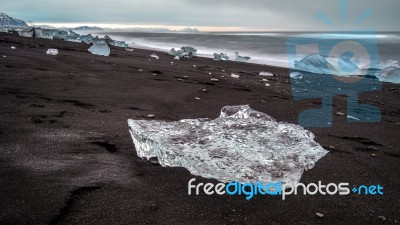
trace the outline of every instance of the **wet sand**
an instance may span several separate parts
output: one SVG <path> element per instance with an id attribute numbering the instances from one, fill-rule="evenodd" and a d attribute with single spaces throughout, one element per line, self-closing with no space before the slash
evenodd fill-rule
<path id="1" fill-rule="evenodd" d="M 359 196 L 352 194 L 345 196 L 288 196 L 284 202 L 279 196 L 258 196 L 247 202 L 243 196 L 187 195 L 187 183 L 193 177 L 185 168 L 166 168 L 138 158 L 128 131 L 127 119 L 146 119 L 147 114 L 155 114 L 155 119 L 171 121 L 187 118 L 218 118 L 220 109 L 226 105 L 249 104 L 252 108 L 266 113 L 281 121 L 297 123 L 298 112 L 320 106 L 321 101 L 317 99 L 298 101 L 293 100 L 288 69 L 232 62 L 217 62 L 210 59 L 197 57 L 190 59 L 175 60 L 165 53 L 158 52 L 159 60 L 149 57 L 154 51 L 135 49 L 132 53 L 120 48 L 112 48 L 111 57 L 95 56 L 86 51 L 90 45 L 40 39 L 22 38 L 0 33 L 0 224 L 262 224 L 372 224 L 400 222 L 400 154 L 398 137 L 400 132 L 400 85 L 385 83 L 382 90 L 365 93 L 359 96 L 360 101 L 378 106 L 383 114 L 380 123 L 347 123 L 345 116 L 336 115 L 336 111 L 346 113 L 346 96 L 337 96 L 333 102 L 333 126 L 329 128 L 311 128 L 318 142 L 330 152 L 318 162 L 313 169 L 305 172 L 300 182 L 307 183 L 313 182 L 334 183 L 346 182 L 356 185 L 380 184 L 384 187 L 385 195 L 373 196 Z M 57 48 L 60 54 L 56 56 L 45 55 L 47 48 Z M 262 77 L 257 74 L 262 71 L 272 72 L 274 77 Z M 196 176 L 198 182 L 218 182 Z M 231 73 L 240 74 L 240 79 L 230 78 Z M 268 79 L 269 87 L 259 81 L 264 78 Z M 316 212 L 324 214 L 324 218 L 317 218 Z M 210 81 L 214 76 L 219 82 Z"/>

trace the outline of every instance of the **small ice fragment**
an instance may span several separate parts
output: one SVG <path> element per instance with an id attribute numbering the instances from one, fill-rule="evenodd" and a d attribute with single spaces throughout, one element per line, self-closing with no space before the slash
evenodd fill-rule
<path id="1" fill-rule="evenodd" d="M 135 50 L 132 48 L 125 48 L 126 51 L 133 52 Z"/>
<path id="2" fill-rule="evenodd" d="M 268 83 L 266 83 L 265 86 L 269 87 L 271 85 Z"/>
<path id="3" fill-rule="evenodd" d="M 231 77 L 236 78 L 240 78 L 240 76 L 236 74 L 232 73 L 231 76 Z"/>
<path id="4" fill-rule="evenodd" d="M 11 46 L 11 49 L 15 50 L 17 48 L 15 46 Z"/>
<path id="5" fill-rule="evenodd" d="M 208 90 L 207 89 L 203 89 L 202 92 L 208 92 Z"/>
<path id="6" fill-rule="evenodd" d="M 193 98 L 196 100 L 200 100 L 200 98 L 198 97 Z"/>
<path id="7" fill-rule="evenodd" d="M 299 72 L 291 72 L 290 75 L 291 78 L 296 79 L 302 79 L 303 78 L 303 74 Z"/>
<path id="8" fill-rule="evenodd" d="M 196 68 L 196 65 L 194 65 L 192 66 Z"/>
<path id="9" fill-rule="evenodd" d="M 240 62 L 246 62 L 251 59 L 251 57 L 245 56 L 240 56 L 238 52 L 235 52 L 235 61 Z"/>
<path id="10" fill-rule="evenodd" d="M 181 58 L 179 56 L 175 56 L 174 59 L 175 60 L 179 60 Z"/>
<path id="11" fill-rule="evenodd" d="M 227 56 L 228 55 L 223 53 L 217 54 L 219 53 L 214 53 L 214 60 L 219 61 L 226 61 L 230 58 Z"/>
<path id="12" fill-rule="evenodd" d="M 259 75 L 264 76 L 273 76 L 273 74 L 269 72 L 263 72 L 265 71 L 261 72 L 260 71 Z"/>
<path id="13" fill-rule="evenodd" d="M 344 114 L 340 112 L 336 112 L 336 115 L 341 116 L 346 116 Z"/>
<path id="14" fill-rule="evenodd" d="M 51 48 L 47 50 L 46 53 L 46 54 L 51 55 L 58 55 L 58 50 L 57 49 L 53 49 Z"/>
<path id="15" fill-rule="evenodd" d="M 263 82 L 267 82 L 269 80 L 267 79 L 262 79 Z"/>
<path id="16" fill-rule="evenodd" d="M 151 55 L 149 56 L 157 59 L 159 59 L 159 56 L 155 53 L 154 53 Z"/>
<path id="17" fill-rule="evenodd" d="M 3 54 L 3 58 L 6 58 L 8 56 L 4 55 Z"/>
<path id="18" fill-rule="evenodd" d="M 216 78 L 211 78 L 210 80 L 214 82 L 218 82 L 220 80 Z"/>
<path id="19" fill-rule="evenodd" d="M 357 118 L 350 115 L 349 116 L 348 114 L 347 119 L 351 119 L 359 121 L 360 119 Z"/>
<path id="20" fill-rule="evenodd" d="M 154 118 L 156 116 L 154 114 L 151 114 L 147 115 L 147 118 Z"/>

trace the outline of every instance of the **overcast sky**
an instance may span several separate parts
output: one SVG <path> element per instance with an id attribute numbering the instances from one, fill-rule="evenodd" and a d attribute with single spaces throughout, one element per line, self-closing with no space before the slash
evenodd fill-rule
<path id="1" fill-rule="evenodd" d="M 331 30 L 364 29 L 400 31 L 400 18 L 399 14 L 400 6 L 400 0 L 348 0 L 347 7 L 343 7 L 347 12 L 339 10 L 340 0 L 94 0 L 90 1 L 80 0 L 0 0 L 0 10 L 14 17 L 39 24 L 48 23 L 57 24 L 64 23 L 87 24 L 95 24 L 150 25 L 197 27 L 204 30 L 221 29 L 278 30 Z M 367 9 L 371 9 L 372 15 L 356 24 L 352 23 L 365 13 Z M 316 12 L 323 13 L 329 20 L 317 19 Z M 342 19 L 347 21 L 343 24 Z"/>

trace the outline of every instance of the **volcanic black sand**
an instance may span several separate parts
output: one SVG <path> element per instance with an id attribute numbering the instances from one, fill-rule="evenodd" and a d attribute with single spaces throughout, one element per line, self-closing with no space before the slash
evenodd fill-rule
<path id="1" fill-rule="evenodd" d="M 400 85 L 385 83 L 382 90 L 359 95 L 360 102 L 370 103 L 381 108 L 382 120 L 378 123 L 347 123 L 345 116 L 337 115 L 337 111 L 346 113 L 346 96 L 337 96 L 333 102 L 333 126 L 329 128 L 309 128 L 316 136 L 316 140 L 330 152 L 320 160 L 312 170 L 306 171 L 300 182 L 308 183 L 321 181 L 325 184 L 347 182 L 352 185 L 377 184 L 384 186 L 384 195 L 367 196 L 351 194 L 347 196 L 300 195 L 290 196 L 284 201 L 278 196 L 256 196 L 248 202 L 243 196 L 213 195 L 187 196 L 187 183 L 193 177 L 185 168 L 165 168 L 149 161 L 138 158 L 128 130 L 127 119 L 146 119 L 147 114 L 155 114 L 154 119 L 172 121 L 187 118 L 216 118 L 224 105 L 249 104 L 252 108 L 266 113 L 281 121 L 297 123 L 298 113 L 304 110 L 320 106 L 320 99 L 294 101 L 291 92 L 291 81 L 287 69 L 231 62 L 219 62 L 199 57 L 177 60 L 165 53 L 158 52 L 159 60 L 149 57 L 154 51 L 135 49 L 132 53 L 120 48 L 112 48 L 111 57 L 94 56 L 87 51 L 88 45 L 68 42 L 18 37 L 2 34 L 0 40 L 0 224 L 262 224 L 392 224 L 400 222 L 400 153 L 399 149 L 400 113 Z M 267 77 L 270 87 L 259 81 L 265 77 L 257 75 L 261 71 L 274 72 L 274 77 Z M 57 56 L 45 55 L 47 48 L 57 48 L 61 54 Z M 197 177 L 197 182 L 218 182 Z M 230 78 L 231 73 L 242 75 L 239 79 Z M 324 218 L 317 218 L 316 213 L 324 213 Z M 210 81 L 214 76 L 219 82 Z"/>

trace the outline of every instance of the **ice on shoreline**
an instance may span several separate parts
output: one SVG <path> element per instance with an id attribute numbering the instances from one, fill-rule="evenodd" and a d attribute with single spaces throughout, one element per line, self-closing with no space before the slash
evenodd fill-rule
<path id="1" fill-rule="evenodd" d="M 222 108 L 220 116 L 214 120 L 208 119 L 186 119 L 174 122 L 157 121 L 153 120 L 128 120 L 129 128 L 138 156 L 144 158 L 157 157 L 161 166 L 184 167 L 193 174 L 208 178 L 213 178 L 223 182 L 237 181 L 244 182 L 253 182 L 259 180 L 263 182 L 274 182 L 281 181 L 290 183 L 299 181 L 303 172 L 314 167 L 315 163 L 328 152 L 314 141 L 314 135 L 310 132 L 297 125 L 283 122 L 278 122 L 267 114 L 253 110 L 247 105 L 239 106 L 226 106 Z"/>
<path id="2" fill-rule="evenodd" d="M 57 49 L 53 49 L 51 48 L 47 50 L 46 53 L 46 54 L 51 55 L 58 55 L 58 50 Z"/>
<path id="3" fill-rule="evenodd" d="M 175 57 L 189 57 L 189 58 L 193 57 L 197 53 L 197 49 L 194 48 L 190 46 L 184 46 L 179 50 L 175 50 L 175 48 L 172 48 L 169 53 L 171 55 Z"/>
<path id="4" fill-rule="evenodd" d="M 342 76 L 366 76 L 366 75 L 370 76 L 375 77 L 381 81 L 386 82 L 396 83 L 400 83 L 400 67 L 397 61 L 391 60 L 371 63 L 371 64 L 363 67 L 359 67 L 355 62 L 350 59 L 343 56 L 339 57 L 328 57 L 318 54 L 311 54 L 299 61 L 295 61 L 294 69 L 301 71 L 313 73 L 318 74 L 328 74 Z M 291 75 L 292 78 L 296 78 L 301 77 L 302 73 L 300 72 L 292 72 L 296 73 L 296 77 Z"/>
<path id="5" fill-rule="evenodd" d="M 103 42 L 105 43 L 97 42 L 99 43 L 95 43 L 87 50 L 93 54 L 97 55 L 108 56 L 110 55 L 110 49 L 107 43 Z"/>
<path id="6" fill-rule="evenodd" d="M 238 52 L 235 52 L 235 61 L 240 62 L 246 62 L 250 60 L 251 58 L 252 57 L 244 56 L 240 56 Z"/>
<path id="7" fill-rule="evenodd" d="M 264 76 L 273 76 L 273 73 L 269 72 L 268 72 L 263 71 L 259 73 L 259 75 Z"/>
<path id="8" fill-rule="evenodd" d="M 219 61 L 227 61 L 229 60 L 229 56 L 226 54 L 222 53 L 218 54 L 219 53 L 214 53 L 213 56 L 214 56 L 214 60 Z"/>

